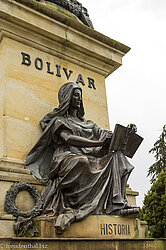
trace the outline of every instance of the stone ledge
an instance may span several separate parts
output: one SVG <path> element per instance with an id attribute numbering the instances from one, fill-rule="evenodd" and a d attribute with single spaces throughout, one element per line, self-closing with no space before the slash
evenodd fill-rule
<path id="1" fill-rule="evenodd" d="M 34 241 L 38 240 L 43 241 L 123 241 L 127 242 L 129 241 L 134 242 L 145 241 L 149 242 L 150 241 L 154 242 L 155 241 L 162 241 L 166 243 L 166 238 L 141 238 L 125 239 L 106 239 L 92 238 L 94 237 L 88 238 L 57 238 L 46 238 L 42 239 L 39 237 L 32 237 L 34 238 L 28 237 L 4 237 L 0 236 L 0 240 L 18 240 L 26 241 L 30 240 Z"/>
<path id="2" fill-rule="evenodd" d="M 13 173 L 26 174 L 30 174 L 30 170 L 26 169 L 12 168 L 11 168 L 7 166 L 1 166 L 0 164 L 0 171 L 10 172 Z"/>
<path id="3" fill-rule="evenodd" d="M 79 22 L 68 16 L 58 12 L 50 8 L 46 5 L 38 2 L 34 0 L 15 0 L 15 1 L 28 6 L 46 15 L 67 25 L 84 33 L 85 34 L 94 38 L 97 40 L 99 40 L 104 43 L 115 48 L 115 49 L 119 50 L 124 53 L 127 53 L 130 49 L 129 47 L 119 42 L 108 37 L 104 36 L 100 33 L 86 26 L 80 22 Z"/>
<path id="4" fill-rule="evenodd" d="M 126 190 L 126 194 L 128 195 L 137 196 L 139 195 L 139 192 L 135 191 Z"/>
<path id="5" fill-rule="evenodd" d="M 20 169 L 21 168 L 23 169 L 25 165 L 25 161 L 17 159 L 4 157 L 5 158 L 1 158 L 0 161 L 0 167 L 4 167 L 2 166 L 9 167 L 15 167 Z"/>
<path id="6" fill-rule="evenodd" d="M 17 170 L 19 171 L 17 168 L 15 173 L 13 170 L 13 172 L 9 171 L 1 171 L 0 169 L 0 181 L 5 181 L 14 182 L 12 183 L 17 182 L 26 182 L 37 185 L 46 185 L 45 183 L 34 178 L 31 174 L 27 173 L 26 175 L 24 172 L 24 174 L 20 172 L 18 174 Z"/>
<path id="7" fill-rule="evenodd" d="M 120 250 L 124 249 L 129 250 L 129 249 L 136 250 L 144 249 L 145 250 L 153 249 L 158 250 L 164 250 L 166 246 L 166 240 L 164 239 L 109 239 L 98 239 L 94 238 L 88 239 L 77 239 L 79 238 L 71 239 L 53 239 L 55 238 L 50 239 L 30 238 L 27 238 L 5 237 L 1 238 L 0 237 L 2 247 L 4 243 L 4 248 L 7 246 L 12 246 L 19 247 L 16 249 L 24 250 L 22 249 L 28 248 L 28 244 L 29 244 L 29 248 L 33 246 L 34 250 L 36 245 L 36 249 L 43 248 L 50 250 L 54 249 L 59 250 L 65 249 L 76 250 L 90 249 L 92 250 L 101 249 L 108 250 L 113 249 Z"/>
<path id="8" fill-rule="evenodd" d="M 14 221 L 15 217 L 9 214 L 5 213 L 0 213 L 0 220 L 7 220 Z"/>
<path id="9" fill-rule="evenodd" d="M 25 165 L 25 161 L 17 159 L 11 158 L 1 158 L 0 161 L 0 180 L 3 181 L 19 182 L 18 181 L 28 182 L 32 184 L 43 185 L 45 185 L 45 183 L 36 179 L 31 175 L 30 170 L 26 169 L 24 169 Z"/>

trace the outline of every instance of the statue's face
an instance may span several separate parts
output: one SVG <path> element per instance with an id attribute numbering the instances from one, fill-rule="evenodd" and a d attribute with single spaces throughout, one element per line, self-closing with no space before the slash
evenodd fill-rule
<path id="1" fill-rule="evenodd" d="M 76 0 L 71 0 L 72 3 L 77 4 L 78 4 L 78 1 Z"/>
<path id="2" fill-rule="evenodd" d="M 76 109 L 80 108 L 82 100 L 82 94 L 80 89 L 74 89 L 73 94 L 71 101 L 71 107 Z"/>
<path id="3" fill-rule="evenodd" d="M 83 7 L 82 10 L 82 12 L 88 16 L 89 16 L 89 15 L 86 8 Z"/>
<path id="4" fill-rule="evenodd" d="M 81 4 L 77 1 L 75 0 L 70 1 L 73 2 L 71 3 L 75 5 L 75 7 L 77 7 Z"/>

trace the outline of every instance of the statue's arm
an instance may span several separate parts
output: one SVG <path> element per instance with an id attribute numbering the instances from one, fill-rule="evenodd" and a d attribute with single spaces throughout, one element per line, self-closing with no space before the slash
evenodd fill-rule
<path id="1" fill-rule="evenodd" d="M 103 146 L 108 140 L 108 138 L 106 137 L 101 140 L 97 141 L 90 140 L 86 138 L 78 136 L 71 134 L 71 132 L 67 130 L 63 130 L 59 132 L 59 136 L 64 142 L 73 146 L 82 147 L 96 147 Z"/>

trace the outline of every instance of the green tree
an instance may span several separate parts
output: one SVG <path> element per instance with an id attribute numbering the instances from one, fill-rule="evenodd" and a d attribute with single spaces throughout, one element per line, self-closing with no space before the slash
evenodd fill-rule
<path id="1" fill-rule="evenodd" d="M 151 166 L 150 167 L 148 172 L 148 176 L 151 176 L 151 180 L 150 180 L 152 184 L 151 188 L 148 192 L 144 199 L 142 211 L 143 217 L 142 219 L 147 221 L 148 222 L 149 232 L 149 236 L 155 238 L 166 237 L 166 170 L 166 124 L 163 128 L 162 134 L 160 135 L 159 140 L 155 143 L 153 148 L 149 152 L 155 154 L 156 162 Z"/>
<path id="2" fill-rule="evenodd" d="M 162 171 L 158 176 L 158 178 L 151 188 L 147 195 L 145 195 L 142 211 L 143 215 L 143 220 L 147 221 L 148 223 L 149 233 L 149 237 L 159 238 L 166 237 L 166 172 Z"/>
<path id="3" fill-rule="evenodd" d="M 151 176 L 151 183 L 153 183 L 155 182 L 157 178 L 159 173 L 163 170 L 165 171 L 166 165 L 166 125 L 164 125 L 163 130 L 159 138 L 154 145 L 154 147 L 148 152 L 155 154 L 154 157 L 156 158 L 156 162 L 151 166 L 150 167 L 148 172 L 148 176 Z"/>

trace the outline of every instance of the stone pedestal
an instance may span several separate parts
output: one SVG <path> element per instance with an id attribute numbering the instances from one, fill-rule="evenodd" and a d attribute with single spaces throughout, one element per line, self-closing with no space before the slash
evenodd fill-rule
<path id="1" fill-rule="evenodd" d="M 26 249 L 41 249 L 54 250 L 52 249 L 61 250 L 67 249 L 73 250 L 71 249 L 78 250 L 83 250 L 87 249 L 94 250 L 99 249 L 110 250 L 115 249 L 120 250 L 124 249 L 135 250 L 143 250 L 141 249 L 147 250 L 151 249 L 156 250 L 165 250 L 166 244 L 166 239 L 112 239 L 114 240 L 106 239 L 93 239 L 95 238 L 89 239 L 76 238 L 74 239 L 62 239 L 64 238 L 56 239 L 51 239 L 29 238 L 19 238 L 21 239 L 8 237 L 9 238 L 0 238 L 0 243 L 1 241 L 0 247 L 6 249 L 6 248 L 10 249 L 10 248 L 23 250 Z"/>
<path id="2" fill-rule="evenodd" d="M 55 218 L 40 218 L 40 220 L 36 220 L 36 224 L 37 224 L 40 232 L 39 235 L 43 238 L 65 238 L 63 239 L 70 238 L 81 238 L 112 239 L 124 239 L 143 238 L 145 237 L 145 233 L 147 230 L 147 225 L 142 223 L 141 223 L 139 219 L 130 218 L 118 216 L 100 215 L 92 215 L 80 222 L 76 222 L 71 225 L 70 228 L 61 235 L 56 234 L 54 226 L 55 224 Z"/>
<path id="3" fill-rule="evenodd" d="M 14 182 L 21 181 L 27 182 L 36 186 L 42 193 L 45 187 L 43 183 L 38 181 L 32 177 L 29 171 L 24 169 L 26 155 L 30 150 L 42 133 L 39 126 L 39 122 L 45 114 L 49 112 L 58 105 L 57 93 L 61 85 L 69 81 L 76 81 L 83 89 L 83 94 L 86 113 L 86 118 L 89 118 L 105 129 L 109 127 L 105 86 L 105 78 L 118 68 L 122 63 L 122 58 L 130 49 L 130 48 L 97 32 L 85 26 L 72 15 L 66 11 L 62 11 L 58 6 L 48 5 L 44 2 L 38 2 L 34 0 L 0 0 L 0 100 L 0 182 L 1 187 L 0 206 L 0 236 L 5 237 L 9 236 L 14 237 L 13 226 L 13 217 L 4 211 L 4 204 L 6 193 Z M 22 209 L 27 210 L 33 206 L 34 202 L 28 194 L 22 193 L 17 201 L 17 205 L 21 206 L 24 199 L 28 200 L 27 205 L 25 203 Z M 128 189 L 129 198 L 134 205 L 137 193 L 133 193 Z M 131 237 L 135 237 L 134 228 L 137 222 L 132 222 Z M 112 224 L 111 219 L 107 223 L 107 219 L 101 220 L 100 225 Z M 87 222 L 92 219 L 96 223 L 97 217 L 91 217 L 84 222 L 85 227 Z M 123 221 L 115 223 L 116 218 L 113 218 L 114 224 L 121 225 L 126 225 Z M 76 223 L 71 230 L 71 235 L 74 235 L 72 229 L 78 231 Z M 44 223 L 48 223 L 41 221 L 41 229 Z M 110 230 L 106 236 L 110 235 Z M 125 230 L 122 226 L 121 231 Z"/>

